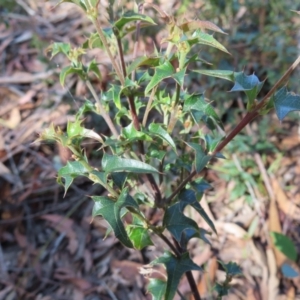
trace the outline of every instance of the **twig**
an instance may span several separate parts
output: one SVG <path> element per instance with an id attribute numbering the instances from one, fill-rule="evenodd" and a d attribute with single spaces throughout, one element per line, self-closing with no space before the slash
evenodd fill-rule
<path id="1" fill-rule="evenodd" d="M 100 111 L 100 113 L 103 118 L 111 131 L 113 135 L 113 136 L 117 138 L 119 135 L 119 134 L 116 128 L 109 115 L 105 110 L 95 90 L 89 80 L 86 81 L 87 86 L 89 89 L 95 100 L 96 101 Z"/>

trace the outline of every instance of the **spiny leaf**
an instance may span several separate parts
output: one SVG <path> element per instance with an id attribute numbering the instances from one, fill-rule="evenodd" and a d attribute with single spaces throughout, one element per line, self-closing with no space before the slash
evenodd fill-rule
<path id="1" fill-rule="evenodd" d="M 185 99 L 183 110 L 186 111 L 190 111 L 192 116 L 198 124 L 201 120 L 205 122 L 207 126 L 211 129 L 215 129 L 213 125 L 214 124 L 211 124 L 210 120 L 214 121 L 219 126 L 223 129 L 223 125 L 218 115 L 214 110 L 212 106 L 207 102 L 205 101 L 204 96 L 203 94 L 194 94 Z"/>
<path id="2" fill-rule="evenodd" d="M 84 138 L 91 138 L 99 141 L 102 142 L 102 138 L 95 132 L 93 130 L 87 129 L 81 126 L 82 120 L 81 120 L 78 119 L 73 122 L 71 122 L 69 121 L 67 125 L 67 133 L 69 138 L 79 137 Z"/>
<path id="3" fill-rule="evenodd" d="M 135 216 L 134 215 L 132 224 L 128 226 L 127 227 L 128 236 L 133 244 L 134 248 L 140 250 L 146 247 L 147 246 L 153 245 L 153 243 L 150 237 L 149 231 L 139 219 Z"/>
<path id="4" fill-rule="evenodd" d="M 132 159 L 127 159 L 119 157 L 119 156 L 104 154 L 103 158 L 102 159 L 102 164 L 103 170 L 107 173 L 118 172 L 122 172 L 143 173 L 158 173 L 158 171 L 153 167 L 152 166 L 140 161 Z"/>
<path id="5" fill-rule="evenodd" d="M 288 92 L 286 87 L 283 87 L 275 93 L 275 94 L 272 98 L 274 105 L 276 113 L 280 121 L 282 121 L 287 114 L 293 111 L 299 111 L 300 109 L 300 95 L 297 95 L 290 92 Z"/>
<path id="6" fill-rule="evenodd" d="M 174 237 L 178 242 L 180 241 L 182 233 L 187 229 L 191 228 L 192 229 L 198 230 L 198 226 L 196 222 L 193 220 L 187 217 L 182 213 L 184 209 L 188 203 L 181 202 L 177 202 L 171 206 L 167 208 L 167 209 L 164 216 L 163 223 L 164 225 L 167 229 Z"/>
<path id="7" fill-rule="evenodd" d="M 101 215 L 109 224 L 112 228 L 114 232 L 116 237 L 127 247 L 132 248 L 133 245 L 128 236 L 123 223 L 121 219 L 121 209 L 125 207 L 131 207 L 139 210 L 138 206 L 134 199 L 128 194 L 128 190 L 126 187 L 122 192 L 117 201 L 115 201 L 105 196 L 93 196 L 92 198 L 95 202 L 93 210 L 93 216 Z"/>
<path id="8" fill-rule="evenodd" d="M 221 261 L 218 262 L 224 267 L 226 274 L 230 276 L 231 277 L 238 276 L 242 275 L 242 271 L 240 266 L 237 263 L 233 262 L 225 263 Z"/>
<path id="9" fill-rule="evenodd" d="M 152 300 L 160 300 L 164 299 L 164 296 L 166 291 L 166 287 L 167 283 L 165 281 L 158 279 L 154 278 L 150 278 L 149 281 L 149 283 L 147 287 L 148 292 L 152 295 Z"/>
<path id="10" fill-rule="evenodd" d="M 152 262 L 152 264 L 164 264 L 166 268 L 167 274 L 167 282 L 165 296 L 164 300 L 172 300 L 176 292 L 180 279 L 185 272 L 195 270 L 199 271 L 203 270 L 190 259 L 188 251 L 180 256 L 181 257 L 176 257 L 169 252 L 165 252 L 162 256 Z"/>
<path id="11" fill-rule="evenodd" d="M 191 190 L 185 190 L 181 192 L 178 197 L 179 201 L 185 205 L 185 206 L 188 205 L 192 206 L 201 216 L 214 232 L 217 233 L 214 224 L 202 207 L 197 199 L 195 192 Z"/>
<path id="12" fill-rule="evenodd" d="M 231 92 L 236 91 L 244 91 L 248 98 L 247 107 L 247 109 L 249 112 L 254 105 L 254 101 L 256 98 L 261 89 L 264 84 L 264 81 L 261 82 L 256 75 L 253 74 L 248 76 L 246 75 L 242 72 L 239 72 L 234 74 L 235 83 L 231 90 L 230 89 Z"/>
<path id="13" fill-rule="evenodd" d="M 205 153 L 200 145 L 195 143 L 187 143 L 191 148 L 195 150 L 195 162 L 196 172 L 198 173 L 202 171 L 210 160 L 211 158 L 211 156 L 205 154 Z"/>
<path id="14" fill-rule="evenodd" d="M 153 57 L 141 56 L 137 58 L 128 66 L 127 70 L 127 74 L 131 74 L 133 71 L 142 66 L 146 66 L 155 67 L 159 65 L 159 62 L 160 58 L 158 57 Z"/>
<path id="15" fill-rule="evenodd" d="M 177 154 L 176 147 L 176 146 L 173 140 L 166 130 L 163 129 L 160 125 L 155 123 L 151 123 L 149 126 L 149 130 L 152 134 L 157 136 L 161 138 L 167 142 L 173 149 Z"/>
<path id="16" fill-rule="evenodd" d="M 234 82 L 234 78 L 237 73 L 232 71 L 226 70 L 193 70 L 193 72 L 196 72 L 205 75 L 209 76 L 223 79 Z"/>
<path id="17" fill-rule="evenodd" d="M 152 138 L 148 135 L 145 133 L 141 131 L 137 131 L 134 126 L 133 123 L 131 123 L 126 127 L 124 127 L 122 131 L 122 135 L 124 136 L 127 141 L 135 141 L 139 140 L 148 141 L 152 141 Z"/>
<path id="18" fill-rule="evenodd" d="M 134 11 L 129 11 L 124 14 L 115 22 L 113 26 L 117 28 L 120 32 L 126 24 L 130 22 L 136 21 L 140 21 L 147 22 L 153 25 L 156 25 L 156 23 L 148 16 L 133 12 Z"/>
<path id="19" fill-rule="evenodd" d="M 210 30 L 224 34 L 227 34 L 222 30 L 219 27 L 213 23 L 209 21 L 193 20 L 194 21 L 190 21 L 183 23 L 180 25 L 179 26 L 184 32 L 193 31 L 199 29 L 206 29 Z"/>
<path id="20" fill-rule="evenodd" d="M 147 86 L 145 90 L 145 94 L 148 94 L 152 89 L 153 88 L 161 82 L 162 80 L 172 76 L 175 72 L 175 71 L 172 65 L 169 61 L 165 61 L 163 64 L 155 68 L 155 73 Z"/>
<path id="21" fill-rule="evenodd" d="M 58 171 L 58 175 L 57 182 L 60 184 L 64 186 L 65 190 L 64 196 L 65 196 L 68 189 L 72 183 L 74 179 L 75 178 L 79 176 L 85 176 L 88 172 L 88 170 L 78 161 L 68 161 L 67 164 Z M 61 178 L 64 178 L 64 182 L 62 182 Z"/>
<path id="22" fill-rule="evenodd" d="M 230 54 L 226 48 L 213 37 L 213 36 L 203 32 L 200 32 L 199 30 L 195 32 L 192 37 L 195 38 L 197 38 L 197 43 L 206 45 L 212 47 L 216 48 L 226 53 Z"/>

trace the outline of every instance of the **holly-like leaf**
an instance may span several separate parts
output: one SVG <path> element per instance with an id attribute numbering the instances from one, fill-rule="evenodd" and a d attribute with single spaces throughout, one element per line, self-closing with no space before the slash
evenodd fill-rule
<path id="1" fill-rule="evenodd" d="M 124 127 L 122 131 L 122 135 L 125 137 L 126 141 L 130 141 L 130 142 L 139 140 L 146 141 L 152 141 L 152 138 L 148 135 L 145 133 L 141 131 L 137 131 L 134 126 L 133 123 L 131 123 L 126 127 Z"/>
<path id="2" fill-rule="evenodd" d="M 93 130 L 87 129 L 81 126 L 82 120 L 78 120 L 78 119 L 73 122 L 71 122 L 69 121 L 67 125 L 67 133 L 69 138 L 81 137 L 82 138 L 90 138 L 100 141 L 98 142 L 103 142 L 102 138 L 95 132 Z"/>
<path id="3" fill-rule="evenodd" d="M 250 111 L 252 107 L 253 108 L 255 104 L 254 100 L 255 100 L 263 85 L 264 85 L 264 81 L 261 82 L 256 75 L 253 74 L 248 76 L 246 75 L 242 72 L 239 72 L 234 74 L 235 83 L 231 90 L 230 89 L 231 92 L 236 91 L 244 91 L 248 98 L 247 107 L 248 108 L 246 109 Z"/>
<path id="4" fill-rule="evenodd" d="M 60 184 L 64 186 L 65 190 L 64 196 L 65 196 L 68 189 L 72 183 L 75 178 L 79 176 L 85 176 L 88 172 L 88 170 L 78 161 L 68 161 L 67 164 L 58 171 L 58 175 L 57 182 Z M 63 178 L 65 182 L 62 182 L 61 178 Z"/>
<path id="5" fill-rule="evenodd" d="M 204 220 L 210 227 L 215 233 L 217 233 L 214 224 L 202 207 L 197 199 L 195 192 L 192 190 L 184 190 L 179 194 L 178 198 L 180 202 L 178 202 L 183 204 L 181 205 L 189 205 L 193 207 L 201 216 Z"/>
<path id="6" fill-rule="evenodd" d="M 206 29 L 224 34 L 227 34 L 222 30 L 219 27 L 213 23 L 209 21 L 195 20 L 191 21 L 190 21 L 180 24 L 179 27 L 185 32 L 193 31 L 199 29 Z"/>
<path id="7" fill-rule="evenodd" d="M 198 30 L 192 35 L 192 38 L 197 39 L 197 43 L 199 44 L 203 44 L 208 46 L 216 48 L 226 53 L 230 54 L 226 48 L 213 37 L 213 35 L 210 35 L 206 33 L 205 33 Z"/>
<path id="8" fill-rule="evenodd" d="M 148 292 L 152 295 L 152 300 L 160 300 L 164 299 L 164 297 L 166 290 L 167 282 L 156 278 L 150 278 L 149 281 L 149 283 L 147 287 Z"/>
<path id="9" fill-rule="evenodd" d="M 167 282 L 165 296 L 164 300 L 172 300 L 176 292 L 180 279 L 185 272 L 195 270 L 202 271 L 202 268 L 195 264 L 190 258 L 188 252 L 184 253 L 179 257 L 176 257 L 169 252 L 165 252 L 162 256 L 152 262 L 152 264 L 164 264 L 166 268 L 167 274 Z"/>
<path id="10" fill-rule="evenodd" d="M 205 122 L 207 126 L 211 129 L 215 129 L 215 127 L 214 123 L 215 123 L 223 129 L 223 125 L 220 118 L 214 110 L 212 106 L 207 102 L 206 102 L 203 94 L 195 94 L 190 96 L 185 100 L 183 110 L 186 111 L 190 111 L 191 114 L 195 121 L 195 122 L 199 123 L 201 120 Z"/>
<path id="11" fill-rule="evenodd" d="M 95 104 L 88 100 L 86 100 L 82 106 L 81 106 L 76 114 L 76 119 L 80 119 L 85 113 L 90 112 L 97 112 L 96 109 Z"/>
<path id="12" fill-rule="evenodd" d="M 51 51 L 51 59 L 56 55 L 59 53 L 62 53 L 68 56 L 71 49 L 71 47 L 69 43 L 64 43 L 58 42 L 60 43 L 54 43 L 50 46 L 47 48 L 47 52 L 50 51 Z"/>
<path id="13" fill-rule="evenodd" d="M 97 77 L 97 78 L 101 79 L 101 75 L 100 71 L 98 67 L 98 63 L 94 60 L 90 62 L 88 66 L 87 71 L 90 72 L 94 73 Z"/>
<path id="14" fill-rule="evenodd" d="M 131 74 L 133 71 L 142 66 L 158 67 L 160 59 L 159 57 L 153 57 L 141 56 L 137 58 L 128 66 L 127 70 L 127 74 Z"/>
<path id="15" fill-rule="evenodd" d="M 156 25 L 156 23 L 148 16 L 142 14 L 136 13 L 132 11 L 129 11 L 124 14 L 115 22 L 113 26 L 117 28 L 120 32 L 122 30 L 124 26 L 130 22 L 139 21 L 145 22 L 149 23 L 153 25 Z"/>
<path id="16" fill-rule="evenodd" d="M 149 229 L 145 227 L 143 223 L 138 219 L 134 217 L 132 225 L 127 226 L 127 229 L 128 235 L 135 249 L 141 250 L 147 246 L 153 245 L 153 243 L 150 237 L 149 233 Z"/>
<path id="17" fill-rule="evenodd" d="M 187 143 L 194 151 L 195 149 L 195 162 L 196 172 L 198 173 L 202 171 L 210 160 L 211 158 L 211 156 L 205 154 L 205 153 L 200 145 L 195 143 Z"/>
<path id="18" fill-rule="evenodd" d="M 140 161 L 132 159 L 127 159 L 119 157 L 119 156 L 104 154 L 103 158 L 102 159 L 102 165 L 103 169 L 106 173 L 121 172 L 143 173 L 158 173 L 158 172 L 155 168 L 150 165 Z"/>
<path id="19" fill-rule="evenodd" d="M 149 132 L 153 134 L 154 135 L 159 137 L 165 141 L 172 147 L 175 152 L 176 153 L 177 153 L 176 146 L 172 138 L 165 129 L 162 128 L 159 124 L 155 123 L 151 123 L 149 126 Z"/>
<path id="20" fill-rule="evenodd" d="M 189 228 L 198 231 L 198 227 L 197 223 L 193 220 L 187 217 L 183 214 L 184 209 L 188 204 L 189 203 L 182 202 L 180 201 L 168 207 L 166 211 L 164 216 L 163 223 L 164 225 L 167 229 L 174 237 L 178 242 L 180 241 L 182 233 Z"/>
<path id="21" fill-rule="evenodd" d="M 218 78 L 224 79 L 229 81 L 234 82 L 234 78 L 237 73 L 232 71 L 226 70 L 193 70 L 193 72 L 196 72 L 205 75 Z"/>
<path id="22" fill-rule="evenodd" d="M 165 61 L 163 64 L 155 68 L 155 72 L 153 76 L 150 81 L 145 90 L 145 94 L 148 94 L 155 86 L 159 84 L 162 80 L 172 76 L 174 73 L 175 75 L 175 71 L 172 65 L 169 61 Z"/>
<path id="23" fill-rule="evenodd" d="M 287 114 L 293 111 L 299 111 L 300 109 L 300 95 L 297 95 L 288 91 L 286 87 L 282 88 L 276 92 L 272 98 L 274 105 L 276 113 L 280 121 L 282 121 Z"/>
<path id="24" fill-rule="evenodd" d="M 296 261 L 297 257 L 297 250 L 294 243 L 290 238 L 283 234 L 276 232 L 270 232 L 275 247 L 281 252 L 288 258 L 293 261 Z"/>
<path id="25" fill-rule="evenodd" d="M 93 216 L 101 215 L 109 224 L 112 228 L 116 237 L 127 247 L 132 248 L 133 245 L 128 236 L 123 223 L 121 219 L 121 209 L 126 207 L 130 207 L 139 210 L 138 204 L 135 201 L 128 193 L 128 189 L 126 187 L 122 192 L 117 201 L 115 201 L 105 196 L 93 196 L 92 198 L 95 202 L 93 210 Z"/>
<path id="26" fill-rule="evenodd" d="M 196 181 L 191 182 L 191 187 L 199 194 L 203 194 L 204 191 L 208 189 L 212 188 L 212 186 L 202 178 L 199 178 L 195 180 Z"/>
<path id="27" fill-rule="evenodd" d="M 241 276 L 242 274 L 242 270 L 240 266 L 237 263 L 233 262 L 225 263 L 221 261 L 218 261 L 223 267 L 225 270 L 226 274 L 230 276 L 231 277 L 237 276 Z"/>

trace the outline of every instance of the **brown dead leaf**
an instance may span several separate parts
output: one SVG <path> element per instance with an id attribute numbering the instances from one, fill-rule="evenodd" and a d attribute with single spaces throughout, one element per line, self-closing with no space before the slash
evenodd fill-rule
<path id="1" fill-rule="evenodd" d="M 272 184 L 275 196 L 279 207 L 286 215 L 292 219 L 296 220 L 300 220 L 300 209 L 297 205 L 287 198 L 286 194 L 285 193 L 281 187 L 280 184 L 276 178 L 272 178 Z"/>
<path id="2" fill-rule="evenodd" d="M 271 199 L 270 201 L 269 212 L 269 218 L 268 222 L 269 232 L 274 232 L 281 233 L 282 231 L 279 215 L 275 199 Z M 274 252 L 276 259 L 276 263 L 278 267 L 280 267 L 286 259 L 285 255 L 276 248 L 274 246 L 271 238 L 268 240 L 270 240 L 271 246 L 274 251 Z M 276 195 L 277 197 L 279 196 L 277 195 Z"/>
<path id="3" fill-rule="evenodd" d="M 19 125 L 21 121 L 21 117 L 20 113 L 19 108 L 15 107 L 10 112 L 9 118 L 7 120 L 0 118 L 0 125 L 2 125 L 10 129 L 14 129 L 15 128 Z"/>
<path id="4" fill-rule="evenodd" d="M 282 151 L 284 150 L 285 151 L 289 150 L 295 147 L 300 145 L 300 136 L 297 134 L 293 134 L 295 135 L 288 136 L 283 139 L 281 143 L 278 144 L 279 149 Z"/>
<path id="5" fill-rule="evenodd" d="M 114 269 L 118 269 L 120 273 L 119 274 L 127 281 L 131 283 L 129 284 L 133 284 L 135 283 L 138 276 L 140 276 L 140 274 L 139 272 L 141 267 L 143 267 L 143 265 L 139 263 L 131 261 L 126 260 L 122 261 L 116 260 L 112 260 L 111 263 L 111 268 Z"/>
<path id="6" fill-rule="evenodd" d="M 276 275 L 277 271 L 276 263 L 276 259 L 273 250 L 270 248 L 269 247 L 266 251 L 268 264 L 269 273 L 268 284 L 268 300 L 275 300 L 278 294 L 279 285 L 279 281 Z"/>
<path id="7" fill-rule="evenodd" d="M 71 254 L 75 253 L 78 247 L 78 240 L 76 234 L 76 233 L 73 228 L 74 224 L 73 220 L 70 219 L 60 215 L 52 214 L 47 214 L 49 215 L 44 215 L 39 218 L 46 220 L 50 222 L 50 226 L 54 228 L 56 230 L 62 233 L 65 233 L 69 240 L 68 248 Z"/>

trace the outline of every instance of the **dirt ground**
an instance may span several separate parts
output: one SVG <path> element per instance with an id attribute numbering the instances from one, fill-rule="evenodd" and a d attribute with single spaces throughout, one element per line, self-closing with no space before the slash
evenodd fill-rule
<path id="1" fill-rule="evenodd" d="M 106 224 L 100 217 L 92 219 L 91 214 L 93 203 L 89 196 L 105 192 L 100 187 L 94 186 L 86 179 L 76 180 L 64 198 L 64 190 L 56 183 L 56 171 L 70 159 L 70 153 L 54 144 L 46 143 L 33 143 L 42 129 L 52 123 L 64 127 L 79 103 L 83 102 L 87 94 L 84 84 L 75 76 L 69 76 L 64 89 L 58 81 L 59 71 L 67 63 L 61 56 L 50 62 L 45 49 L 54 41 L 69 42 L 78 46 L 84 39 L 84 33 L 88 32 L 91 26 L 81 13 L 70 4 L 64 4 L 64 9 L 52 9 L 54 1 L 29 1 L 17 0 L 17 9 L 13 12 L 1 11 L 0 22 L 0 300 L 34 299 L 39 300 L 131 300 L 152 299 L 145 291 L 149 269 L 148 263 L 160 253 L 164 246 L 158 240 L 155 247 L 149 247 L 141 252 L 126 249 L 112 236 L 105 238 Z M 232 194 L 240 183 L 232 178 L 225 180 L 217 169 L 223 167 L 220 162 L 207 171 L 206 180 L 213 183 L 213 189 L 208 191 L 201 202 L 207 213 L 215 223 L 218 233 L 209 237 L 211 245 L 192 240 L 190 247 L 196 263 L 204 266 L 205 273 L 194 273 L 202 299 L 214 299 L 211 292 L 215 281 L 223 281 L 225 274 L 218 261 L 235 261 L 242 267 L 243 276 L 234 280 L 230 293 L 225 299 L 263 299 L 300 299 L 300 276 L 290 279 L 282 275 L 281 268 L 285 262 L 299 273 L 299 265 L 291 262 L 271 244 L 269 232 L 274 231 L 288 234 L 300 254 L 300 140 L 299 119 L 288 120 L 280 124 L 272 114 L 268 120 L 275 126 L 270 126 L 269 138 L 275 150 L 269 155 L 263 155 L 259 152 L 250 154 L 236 152 L 232 157 L 233 166 L 242 173 L 259 174 L 259 184 L 254 184 L 247 176 L 243 180 L 248 198 L 241 194 L 232 200 Z M 102 52 L 90 53 L 107 65 L 102 71 L 108 75 L 109 61 Z M 180 285 L 180 292 L 190 299 L 188 283 L 184 278 Z M 188 212 L 204 229 L 208 227 L 193 210 Z M 260 125 L 256 122 L 246 129 L 254 136 Z M 97 149 L 97 145 L 87 144 L 88 154 Z M 244 166 L 241 161 L 251 158 L 252 164 Z M 100 131 L 105 132 L 106 128 L 102 127 Z"/>

